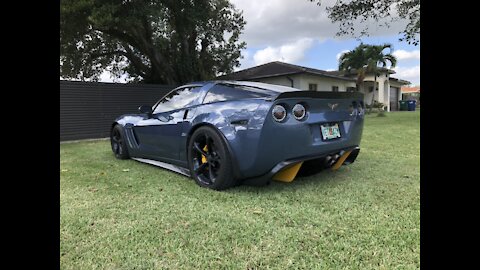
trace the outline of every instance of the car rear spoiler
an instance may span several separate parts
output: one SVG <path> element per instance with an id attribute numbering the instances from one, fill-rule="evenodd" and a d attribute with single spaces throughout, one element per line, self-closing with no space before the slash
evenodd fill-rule
<path id="1" fill-rule="evenodd" d="M 356 99 L 363 100 L 364 96 L 365 95 L 361 92 L 334 92 L 314 91 L 294 91 L 290 92 L 284 92 L 279 95 L 275 98 L 275 100 L 287 98 L 293 98 L 304 97 L 308 98 L 331 99 Z"/>

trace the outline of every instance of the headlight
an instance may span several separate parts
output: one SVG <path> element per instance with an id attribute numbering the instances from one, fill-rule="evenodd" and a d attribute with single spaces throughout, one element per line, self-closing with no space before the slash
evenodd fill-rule
<path id="1" fill-rule="evenodd" d="M 305 117 L 306 113 L 306 111 L 305 107 L 301 104 L 297 104 L 293 107 L 292 111 L 293 115 L 297 120 L 301 120 Z"/>
<path id="2" fill-rule="evenodd" d="M 285 119 L 286 115 L 286 110 L 283 106 L 279 105 L 275 105 L 272 111 L 272 115 L 274 119 L 275 120 L 279 122 L 283 121 Z"/>

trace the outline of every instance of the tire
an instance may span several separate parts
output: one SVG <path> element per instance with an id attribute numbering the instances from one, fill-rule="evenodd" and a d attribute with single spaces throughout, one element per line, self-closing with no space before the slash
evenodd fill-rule
<path id="1" fill-rule="evenodd" d="M 199 186 L 216 190 L 224 190 L 236 185 L 236 181 L 233 176 L 232 171 L 232 161 L 225 142 L 219 133 L 214 129 L 208 126 L 204 126 L 197 129 L 192 135 L 189 141 L 187 153 L 190 172 L 192 177 Z"/>
<path id="2" fill-rule="evenodd" d="M 128 159 L 129 157 L 128 149 L 126 143 L 124 134 L 123 127 L 117 124 L 112 128 L 110 138 L 112 150 L 114 154 L 117 159 Z"/>

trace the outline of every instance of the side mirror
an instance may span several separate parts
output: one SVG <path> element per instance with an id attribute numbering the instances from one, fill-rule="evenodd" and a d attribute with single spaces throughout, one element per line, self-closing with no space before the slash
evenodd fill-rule
<path id="1" fill-rule="evenodd" d="M 147 116 L 150 118 L 151 117 L 153 112 L 152 113 L 152 108 L 150 106 L 146 105 L 143 105 L 138 108 L 138 109 L 140 113 L 147 114 Z"/>

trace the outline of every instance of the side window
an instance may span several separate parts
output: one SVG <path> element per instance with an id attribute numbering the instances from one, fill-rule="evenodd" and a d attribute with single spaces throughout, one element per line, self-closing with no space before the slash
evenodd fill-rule
<path id="1" fill-rule="evenodd" d="M 332 86 L 332 92 L 339 92 L 339 87 L 337 86 Z"/>
<path id="2" fill-rule="evenodd" d="M 235 100 L 249 98 L 256 98 L 268 96 L 265 93 L 256 92 L 248 87 L 244 86 L 232 86 L 232 87 L 224 85 L 215 85 L 210 89 L 205 98 L 203 102 L 204 104 L 228 100 Z"/>
<path id="3" fill-rule="evenodd" d="M 310 83 L 309 86 L 309 91 L 317 91 L 317 84 Z"/>
<path id="4" fill-rule="evenodd" d="M 172 92 L 166 96 L 161 100 L 157 103 L 153 113 L 155 114 L 158 113 L 166 112 L 174 110 L 183 108 L 188 106 L 193 105 L 194 102 L 198 97 L 201 87 L 185 87 Z"/>

